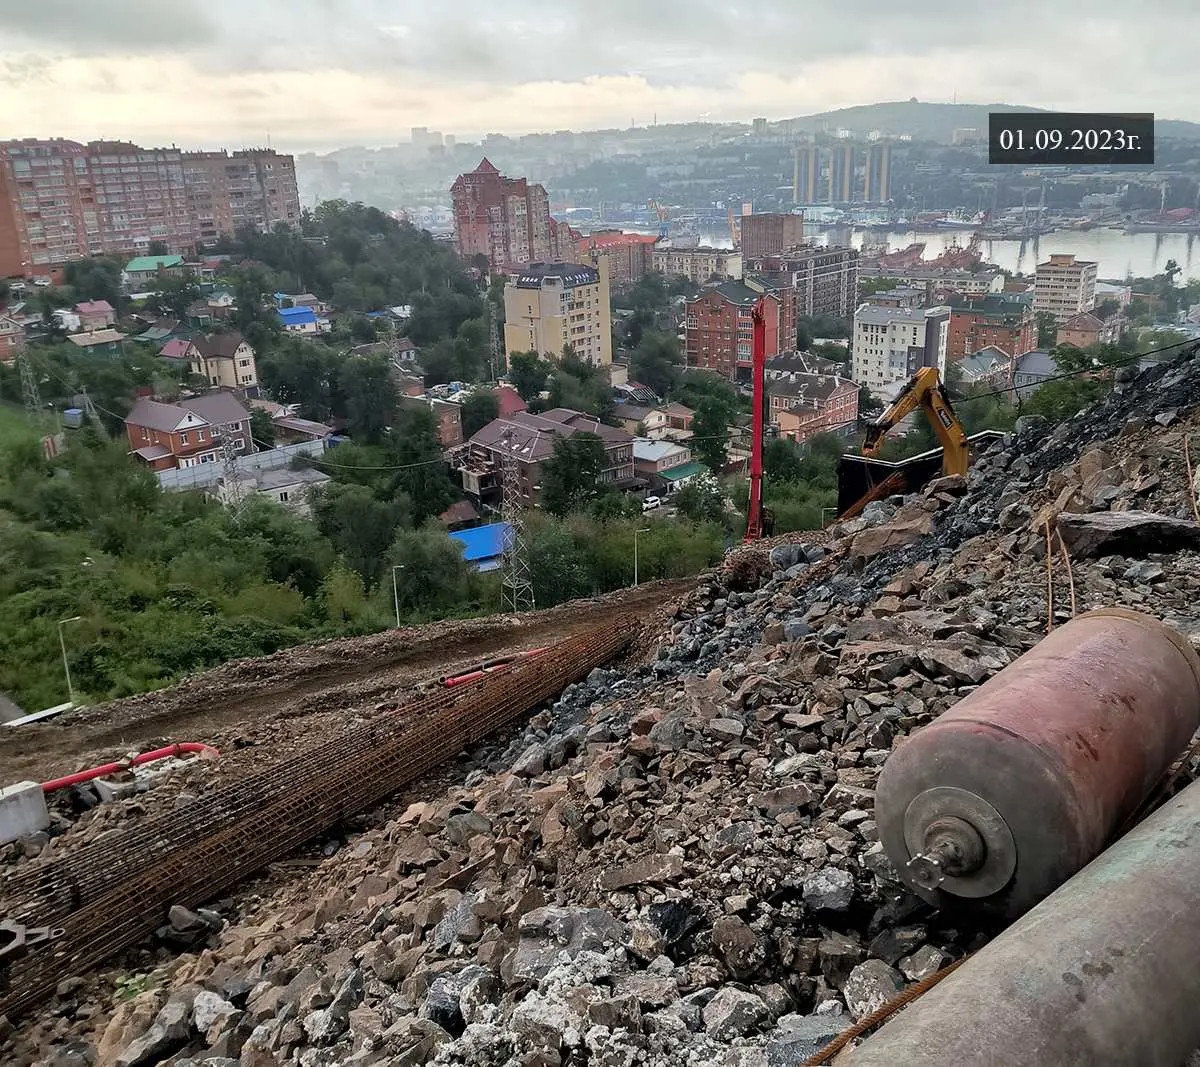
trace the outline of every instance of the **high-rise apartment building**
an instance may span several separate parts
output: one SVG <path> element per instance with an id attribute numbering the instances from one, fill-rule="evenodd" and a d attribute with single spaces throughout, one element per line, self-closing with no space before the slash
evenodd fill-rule
<path id="1" fill-rule="evenodd" d="M 516 271 L 526 264 L 551 261 L 575 254 L 560 247 L 563 237 L 559 232 L 570 229 L 550 218 L 548 197 L 543 185 L 528 182 L 525 178 L 507 178 L 485 157 L 474 171 L 459 175 L 451 188 L 458 252 L 465 262 L 477 255 L 487 256 L 491 271 Z"/>
<path id="2" fill-rule="evenodd" d="M 852 143 L 846 142 L 834 146 L 829 151 L 827 199 L 830 203 L 847 203 L 852 201 L 852 190 L 855 171 L 854 147 Z"/>
<path id="3" fill-rule="evenodd" d="M 147 252 L 151 242 L 163 242 L 171 252 L 185 252 L 197 243 L 232 234 L 242 222 L 265 228 L 281 221 L 294 226 L 300 218 L 293 159 L 273 152 L 185 153 L 175 149 L 146 149 L 127 142 L 48 140 L 0 141 L 0 276 L 46 274 L 68 261 L 99 253 L 132 257 Z M 205 181 L 198 187 L 196 156 L 206 160 L 205 167 L 220 166 L 233 172 L 219 183 Z"/>
<path id="4" fill-rule="evenodd" d="M 849 320 L 858 305 L 858 253 L 855 249 L 837 246 L 815 246 L 796 249 L 780 254 L 761 256 L 745 260 L 745 269 L 777 276 L 785 274 L 795 292 L 796 316 L 832 315 Z"/>
<path id="5" fill-rule="evenodd" d="M 883 203 L 891 199 L 891 145 L 885 142 L 870 145 L 866 151 L 863 188 L 863 199 L 865 203 Z"/>
<path id="6" fill-rule="evenodd" d="M 782 252 L 802 245 L 804 240 L 804 220 L 802 215 L 782 213 L 757 213 L 743 215 L 740 220 L 741 234 L 741 249 L 744 259 Z"/>
<path id="7" fill-rule="evenodd" d="M 921 309 L 864 304 L 855 313 L 851 363 L 853 380 L 884 397 L 891 399 L 918 369 L 925 366 L 934 367 L 945 377 L 950 308 L 945 306 Z"/>
<path id="8" fill-rule="evenodd" d="M 817 202 L 818 179 L 820 170 L 820 151 L 815 145 L 796 146 L 793 150 L 793 202 L 809 204 Z"/>
<path id="9" fill-rule="evenodd" d="M 293 157 L 268 150 L 248 150 L 229 153 L 223 150 L 211 152 L 183 152 L 184 183 L 187 191 L 188 209 L 196 228 L 196 240 L 207 244 L 223 236 L 232 236 L 245 226 L 261 231 L 268 231 L 281 222 L 291 227 L 299 225 L 300 208 Z"/>
<path id="10" fill-rule="evenodd" d="M 612 339 L 608 257 L 601 255 L 595 268 L 572 263 L 529 263 L 505 287 L 505 317 L 504 336 L 506 352 L 534 352 L 557 360 L 568 343 L 576 356 L 594 365 L 609 367 L 612 362 Z"/>
<path id="11" fill-rule="evenodd" d="M 1095 305 L 1097 262 L 1077 260 L 1073 254 L 1052 254 L 1048 261 L 1036 265 L 1034 313 L 1048 312 L 1054 315 L 1057 322 L 1061 324 L 1081 312 L 1090 311 Z"/>

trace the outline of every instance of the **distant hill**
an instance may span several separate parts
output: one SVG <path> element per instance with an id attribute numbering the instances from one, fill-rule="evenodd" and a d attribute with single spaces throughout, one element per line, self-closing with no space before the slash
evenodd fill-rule
<path id="1" fill-rule="evenodd" d="M 846 128 L 862 133 L 877 129 L 887 133 L 910 133 L 914 138 L 949 143 L 955 128 L 974 128 L 986 133 L 989 111 L 1041 111 L 1045 109 L 1009 104 L 959 104 L 922 102 L 910 100 L 857 106 L 795 118 L 796 128 L 816 132 Z M 1200 140 L 1200 124 L 1180 120 L 1156 119 L 1156 134 L 1165 137 Z"/>

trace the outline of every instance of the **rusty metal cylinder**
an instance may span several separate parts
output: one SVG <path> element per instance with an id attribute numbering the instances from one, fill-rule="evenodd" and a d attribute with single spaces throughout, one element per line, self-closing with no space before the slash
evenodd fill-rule
<path id="1" fill-rule="evenodd" d="M 914 734 L 888 758 L 878 781 L 875 809 L 883 846 L 902 878 L 918 894 L 939 907 L 957 906 L 1000 917 L 1021 915 L 1096 857 L 1140 806 L 1200 725 L 1200 659 L 1182 636 L 1151 617 L 1127 609 L 1111 608 L 1087 613 L 1062 626 L 927 727 Z"/>
<path id="2" fill-rule="evenodd" d="M 898 1013 L 844 1061 L 846 1067 L 1141 1067 L 1180 1067 L 1200 1044 L 1200 899 L 1200 783 L 1194 783 L 1150 816 L 928 992 Z"/>

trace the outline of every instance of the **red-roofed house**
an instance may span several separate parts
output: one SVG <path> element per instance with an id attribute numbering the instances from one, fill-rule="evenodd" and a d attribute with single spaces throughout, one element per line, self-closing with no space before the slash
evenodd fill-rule
<path id="1" fill-rule="evenodd" d="M 85 331 L 91 331 L 114 325 L 117 316 L 113 308 L 107 301 L 98 300 L 77 303 L 74 309 L 80 320 L 80 330 Z"/>
<path id="2" fill-rule="evenodd" d="M 498 418 L 508 418 L 516 414 L 527 410 L 527 405 L 516 390 L 508 386 L 501 385 L 495 388 L 494 392 L 497 400 L 498 408 Z"/>
<path id="3" fill-rule="evenodd" d="M 156 471 L 195 466 L 203 463 L 220 462 L 224 443 L 229 439 L 238 452 L 254 452 L 250 439 L 249 412 L 232 392 L 222 391 L 166 403 L 141 397 L 124 420 L 132 454 Z"/>
<path id="4" fill-rule="evenodd" d="M 190 346 L 190 341 L 178 338 L 168 340 L 159 351 L 158 356 L 165 359 L 177 360 L 182 361 L 187 359 Z"/>

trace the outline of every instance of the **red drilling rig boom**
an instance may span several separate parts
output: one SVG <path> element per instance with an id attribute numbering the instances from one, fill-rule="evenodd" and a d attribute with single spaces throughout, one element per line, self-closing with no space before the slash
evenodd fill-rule
<path id="1" fill-rule="evenodd" d="M 763 506 L 763 460 L 766 342 L 766 297 L 760 297 L 754 307 L 752 314 L 752 383 L 753 387 L 752 436 L 750 471 L 750 492 L 744 543 L 750 543 L 771 535 L 773 523 L 771 512 Z"/>

